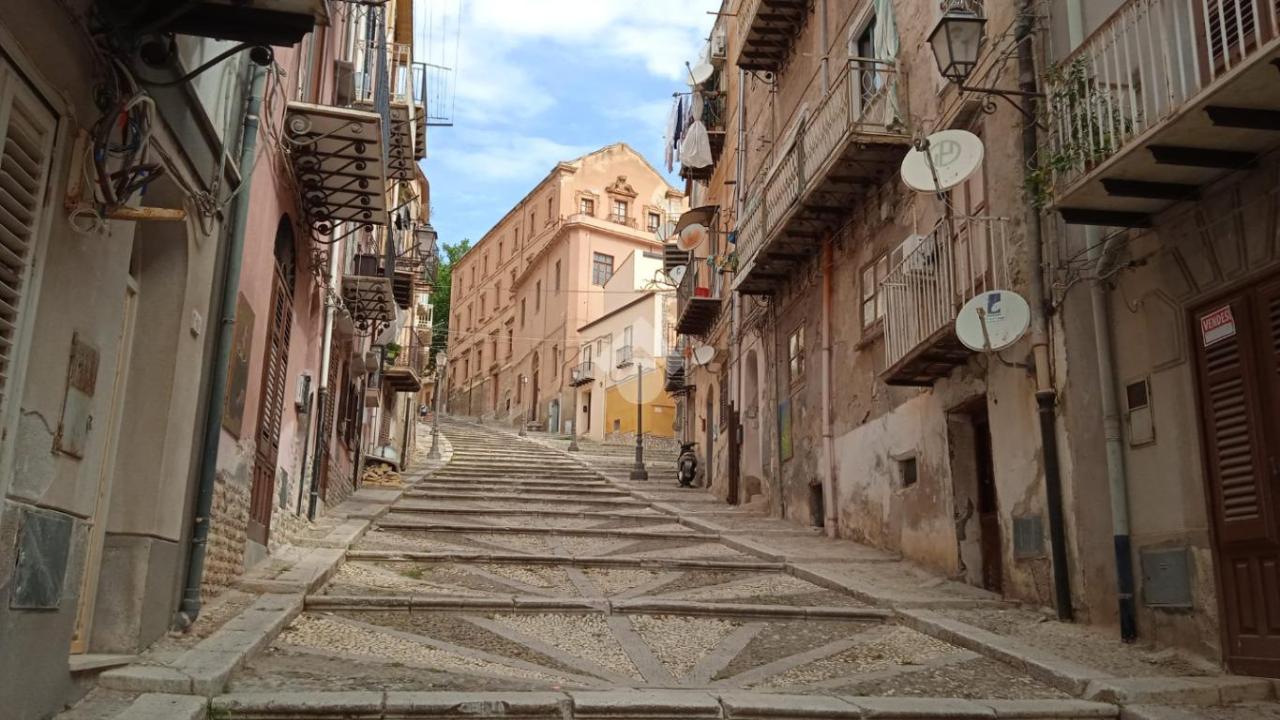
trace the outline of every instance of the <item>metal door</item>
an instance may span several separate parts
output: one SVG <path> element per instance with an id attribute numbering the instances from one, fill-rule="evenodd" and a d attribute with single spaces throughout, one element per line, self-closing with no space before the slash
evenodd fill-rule
<path id="1" fill-rule="evenodd" d="M 1280 311 L 1280 279 L 1263 285 L 1247 288 L 1197 309 L 1192 315 L 1207 493 L 1213 525 L 1225 657 L 1233 672 L 1280 677 L 1280 427 Z"/>
<path id="2" fill-rule="evenodd" d="M 280 441 L 281 423 L 286 391 L 287 364 L 292 318 L 291 294 L 277 265 L 273 278 L 268 334 L 264 355 L 253 473 L 247 534 L 250 539 L 265 545 L 269 535 Z"/>

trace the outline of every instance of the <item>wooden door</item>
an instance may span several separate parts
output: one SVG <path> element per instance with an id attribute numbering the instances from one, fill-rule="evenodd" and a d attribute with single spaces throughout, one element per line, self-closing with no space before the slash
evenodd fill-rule
<path id="1" fill-rule="evenodd" d="M 1280 676 L 1280 505 L 1280 395 L 1280 278 L 1263 285 L 1246 289 L 1197 309 L 1193 314 L 1192 338 L 1195 346 L 1208 503 L 1212 517 L 1225 658 L 1235 673 Z"/>
<path id="2" fill-rule="evenodd" d="M 121 423 L 135 327 L 138 286 L 132 267 L 126 288 L 122 326 L 116 358 L 116 367 L 107 419 L 104 449 L 98 475 L 98 486 L 88 531 L 89 537 L 76 621 L 71 643 L 71 653 L 76 654 L 88 653 L 88 641 L 91 631 L 106 531 L 106 521 L 110 506 L 110 497 Z"/>
<path id="3" fill-rule="evenodd" d="M 334 471 L 334 461 L 332 457 L 336 407 L 335 398 L 336 394 L 344 390 L 338 386 L 339 375 L 335 352 L 330 359 L 328 376 L 326 383 L 327 390 L 320 417 L 321 429 L 319 441 L 320 451 L 317 456 L 321 459 L 322 464 L 320 468 L 312 470 L 320 472 L 319 492 L 321 497 L 328 503 L 328 494 L 329 482 L 331 475 Z"/>
<path id="4" fill-rule="evenodd" d="M 247 531 L 249 538 L 261 544 L 267 544 L 274 501 L 274 489 L 280 442 L 281 424 L 286 392 L 288 350 L 290 341 L 292 316 L 291 293 L 278 267 L 273 278 L 268 334 L 264 355 L 250 504 L 250 514 Z"/>
<path id="5" fill-rule="evenodd" d="M 975 467 L 978 490 L 978 510 L 982 567 L 982 584 L 985 589 L 1001 594 L 1003 586 L 1003 547 L 999 515 L 999 504 L 995 478 L 991 436 L 985 403 L 981 411 L 972 415 Z"/>

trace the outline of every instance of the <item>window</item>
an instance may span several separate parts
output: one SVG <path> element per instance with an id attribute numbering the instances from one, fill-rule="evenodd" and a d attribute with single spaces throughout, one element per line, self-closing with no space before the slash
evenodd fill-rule
<path id="1" fill-rule="evenodd" d="M 489 273 L 489 255 L 487 252 L 483 257 L 483 270 L 482 277 L 487 277 Z"/>
<path id="2" fill-rule="evenodd" d="M 547 197 L 547 223 L 550 224 L 555 216 L 553 202 L 553 197 Z"/>
<path id="3" fill-rule="evenodd" d="M 558 294 L 561 289 L 561 261 L 557 260 L 555 264 L 554 285 L 554 291 Z"/>
<path id="4" fill-rule="evenodd" d="M 860 276 L 861 281 L 862 325 L 864 332 L 871 330 L 881 321 L 885 313 L 885 304 L 883 296 L 880 291 L 880 285 L 884 282 L 890 268 L 890 254 L 884 254 L 863 268 Z"/>
<path id="5" fill-rule="evenodd" d="M 530 238 L 536 231 L 536 210 L 531 210 L 530 215 L 530 227 L 531 225 Z"/>
<path id="6" fill-rule="evenodd" d="M 506 356 L 509 360 L 513 356 L 514 350 L 514 328 L 508 325 L 507 332 L 507 349 Z"/>
<path id="7" fill-rule="evenodd" d="M 592 284 L 599 286 L 604 286 L 612 276 L 614 271 L 614 260 L 613 256 L 601 253 L 593 253 L 592 278 Z"/>
<path id="8" fill-rule="evenodd" d="M 657 232 L 661 224 L 661 217 L 659 213 L 653 212 L 649 212 L 647 216 L 647 229 L 652 232 Z"/>
<path id="9" fill-rule="evenodd" d="M 480 304 L 479 319 L 482 323 L 486 316 L 487 299 L 486 295 L 482 293 L 480 297 Z"/>
<path id="10" fill-rule="evenodd" d="M 525 383 L 525 375 L 522 374 L 518 376 L 516 383 L 516 403 L 519 404 L 523 402 L 523 387 Z"/>
<path id="11" fill-rule="evenodd" d="M 582 357 L 584 364 L 590 365 L 592 358 L 592 345 L 588 343 L 582 347 Z"/>
<path id="12" fill-rule="evenodd" d="M 519 235 L 520 237 L 519 227 L 515 227 L 513 230 L 513 251 L 519 247 Z"/>
<path id="13" fill-rule="evenodd" d="M 535 286 L 535 313 L 540 311 L 541 304 L 542 288 L 542 284 L 540 279 Z"/>
<path id="14" fill-rule="evenodd" d="M 510 286 L 513 293 L 514 293 L 516 289 L 517 273 L 517 269 L 512 269 L 510 275 Z"/>
<path id="15" fill-rule="evenodd" d="M 917 458 L 913 456 L 911 457 L 898 459 L 899 473 L 902 487 L 911 487 L 918 481 L 918 465 Z"/>
<path id="16" fill-rule="evenodd" d="M 788 352 L 789 364 L 788 369 L 790 382 L 792 386 L 802 380 L 804 372 L 805 348 L 804 327 L 800 325 L 788 338 Z"/>
<path id="17" fill-rule="evenodd" d="M 613 207 L 614 220 L 622 220 L 626 218 L 628 213 L 628 202 L 621 200 L 614 200 Z"/>
<path id="18" fill-rule="evenodd" d="M 478 343 L 476 349 L 476 365 L 475 370 L 477 374 L 483 372 L 483 364 L 484 350 L 482 344 Z"/>
<path id="19" fill-rule="evenodd" d="M 495 310 L 500 310 L 503 304 L 503 299 L 501 290 L 502 288 L 501 280 L 497 280 L 495 283 Z"/>
<path id="20" fill-rule="evenodd" d="M 874 38 L 877 22 L 874 13 L 858 33 L 850 38 L 849 51 L 854 57 L 866 59 L 876 59 Z M 873 63 L 859 63 L 859 70 L 861 91 L 860 96 L 861 103 L 864 107 L 873 100 L 884 84 L 884 78 L 882 73 L 876 71 L 878 67 Z"/>
<path id="21" fill-rule="evenodd" d="M 633 326 L 629 325 L 623 329 L 623 340 L 622 345 L 628 347 L 632 346 L 633 334 Z"/>
<path id="22" fill-rule="evenodd" d="M 526 299 L 521 297 L 520 306 L 520 327 L 523 329 L 526 323 Z"/>
<path id="23" fill-rule="evenodd" d="M 504 255 L 505 241 L 499 241 L 498 246 L 498 260 L 500 264 Z"/>
<path id="24" fill-rule="evenodd" d="M 595 207 L 595 203 L 594 199 L 584 197 L 579 199 L 579 213 L 590 216 L 594 216 Z"/>
<path id="25" fill-rule="evenodd" d="M 470 280 L 469 287 L 473 287 L 476 283 L 476 269 L 474 265 L 470 269 Z"/>
<path id="26" fill-rule="evenodd" d="M 559 359 L 559 351 L 558 346 L 553 346 L 552 351 L 552 377 L 557 379 L 560 362 Z"/>

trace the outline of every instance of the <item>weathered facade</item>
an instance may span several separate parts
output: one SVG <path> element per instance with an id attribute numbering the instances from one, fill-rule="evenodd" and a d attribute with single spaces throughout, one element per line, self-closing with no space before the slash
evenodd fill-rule
<path id="1" fill-rule="evenodd" d="M 1221 13 L 1255 34 L 1225 45 L 1218 25 L 1195 24 L 1181 9 L 1145 10 L 1147 3 L 1053 3 L 1049 14 L 1028 11 L 1020 3 L 823 1 L 801 4 L 745 0 L 723 5 L 706 56 L 717 71 L 695 91 L 720 111 L 703 119 L 725 144 L 711 168 L 687 169 L 692 206 L 716 206 L 718 217 L 711 241 L 695 252 L 685 277 L 705 292 L 681 295 L 682 376 L 673 379 L 689 415 L 683 438 L 699 441 L 714 489 L 732 501 L 765 505 L 778 515 L 871 544 L 975 585 L 1097 624 L 1127 627 L 1136 615 L 1137 637 L 1221 657 L 1239 671 L 1273 674 L 1276 630 L 1258 619 L 1275 562 L 1269 534 L 1278 496 L 1262 462 L 1273 454 L 1263 410 L 1250 410 L 1252 468 L 1237 479 L 1240 440 L 1202 434 L 1218 399 L 1210 374 L 1220 370 L 1200 328 L 1250 344 L 1236 358 L 1264 350 L 1274 240 L 1275 168 L 1259 159 L 1275 138 L 1261 129 L 1276 98 L 1264 93 L 1200 116 L 1213 93 L 1249 93 L 1275 51 L 1275 10 L 1226 1 Z M 898 164 L 918 139 L 945 129 L 967 129 L 985 142 L 981 169 L 943 196 L 914 192 L 899 179 Z M 941 76 L 928 39 L 947 9 L 984 19 L 985 42 L 967 86 L 1043 94 L 1029 102 L 1042 126 L 1032 140 L 1016 107 L 1027 99 L 961 90 Z M 1013 290 L 1031 302 L 1029 333 L 997 354 L 969 352 L 951 329 L 962 303 L 987 290 Z M 1112 29 L 1136 34 L 1147 13 L 1189 40 L 1164 65 L 1121 51 Z M 1123 415 L 1102 402 L 1092 289 L 1097 274 L 1114 343 L 1111 392 Z M 1147 139 L 1168 121 L 1179 146 L 1195 133 L 1208 148 L 1243 148 L 1251 157 L 1191 155 Z M 1241 364 L 1252 392 L 1271 398 L 1275 379 Z M 1079 225 L 1153 225 L 1155 229 L 1084 234 Z M 1132 576 L 1137 609 L 1129 611 L 1117 587 Z M 693 349 L 705 345 L 711 363 L 691 363 Z M 1158 41 L 1120 35 L 1132 50 Z M 1117 521 L 1108 507 L 1144 510 Z M 1088 251 L 1107 247 L 1102 267 Z M 1189 113 L 1200 125 L 1176 126 Z"/>
<path id="2" fill-rule="evenodd" d="M 624 144 L 615 144 L 558 166 L 453 266 L 452 314 L 450 325 L 448 412 L 518 424 L 523 421 L 548 429 L 568 431 L 572 368 L 582 362 L 579 328 L 606 313 L 604 286 L 632 253 L 662 250 L 656 231 L 685 208 L 683 195 L 669 186 L 641 156 Z M 579 406 L 577 424 L 581 428 L 587 421 Z M 633 293 L 643 285 L 634 285 L 619 291 Z"/>

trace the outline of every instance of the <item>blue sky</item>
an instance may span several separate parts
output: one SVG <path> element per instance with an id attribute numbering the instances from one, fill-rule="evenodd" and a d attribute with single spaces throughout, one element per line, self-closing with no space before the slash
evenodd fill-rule
<path id="1" fill-rule="evenodd" d="M 443 243 L 452 244 L 466 238 L 477 240 L 559 162 L 614 142 L 628 142 L 658 167 L 662 160 L 662 136 L 673 90 L 686 89 L 684 61 L 696 58 L 710 29 L 720 0 L 454 0 L 427 0 L 418 19 L 419 46 L 432 45 L 436 55 L 431 60 L 452 62 L 454 35 L 441 27 L 455 28 L 461 11 L 454 127 L 430 128 L 426 169 L 432 188 L 433 223 Z M 681 189 L 683 185 L 674 175 L 668 179 Z"/>

